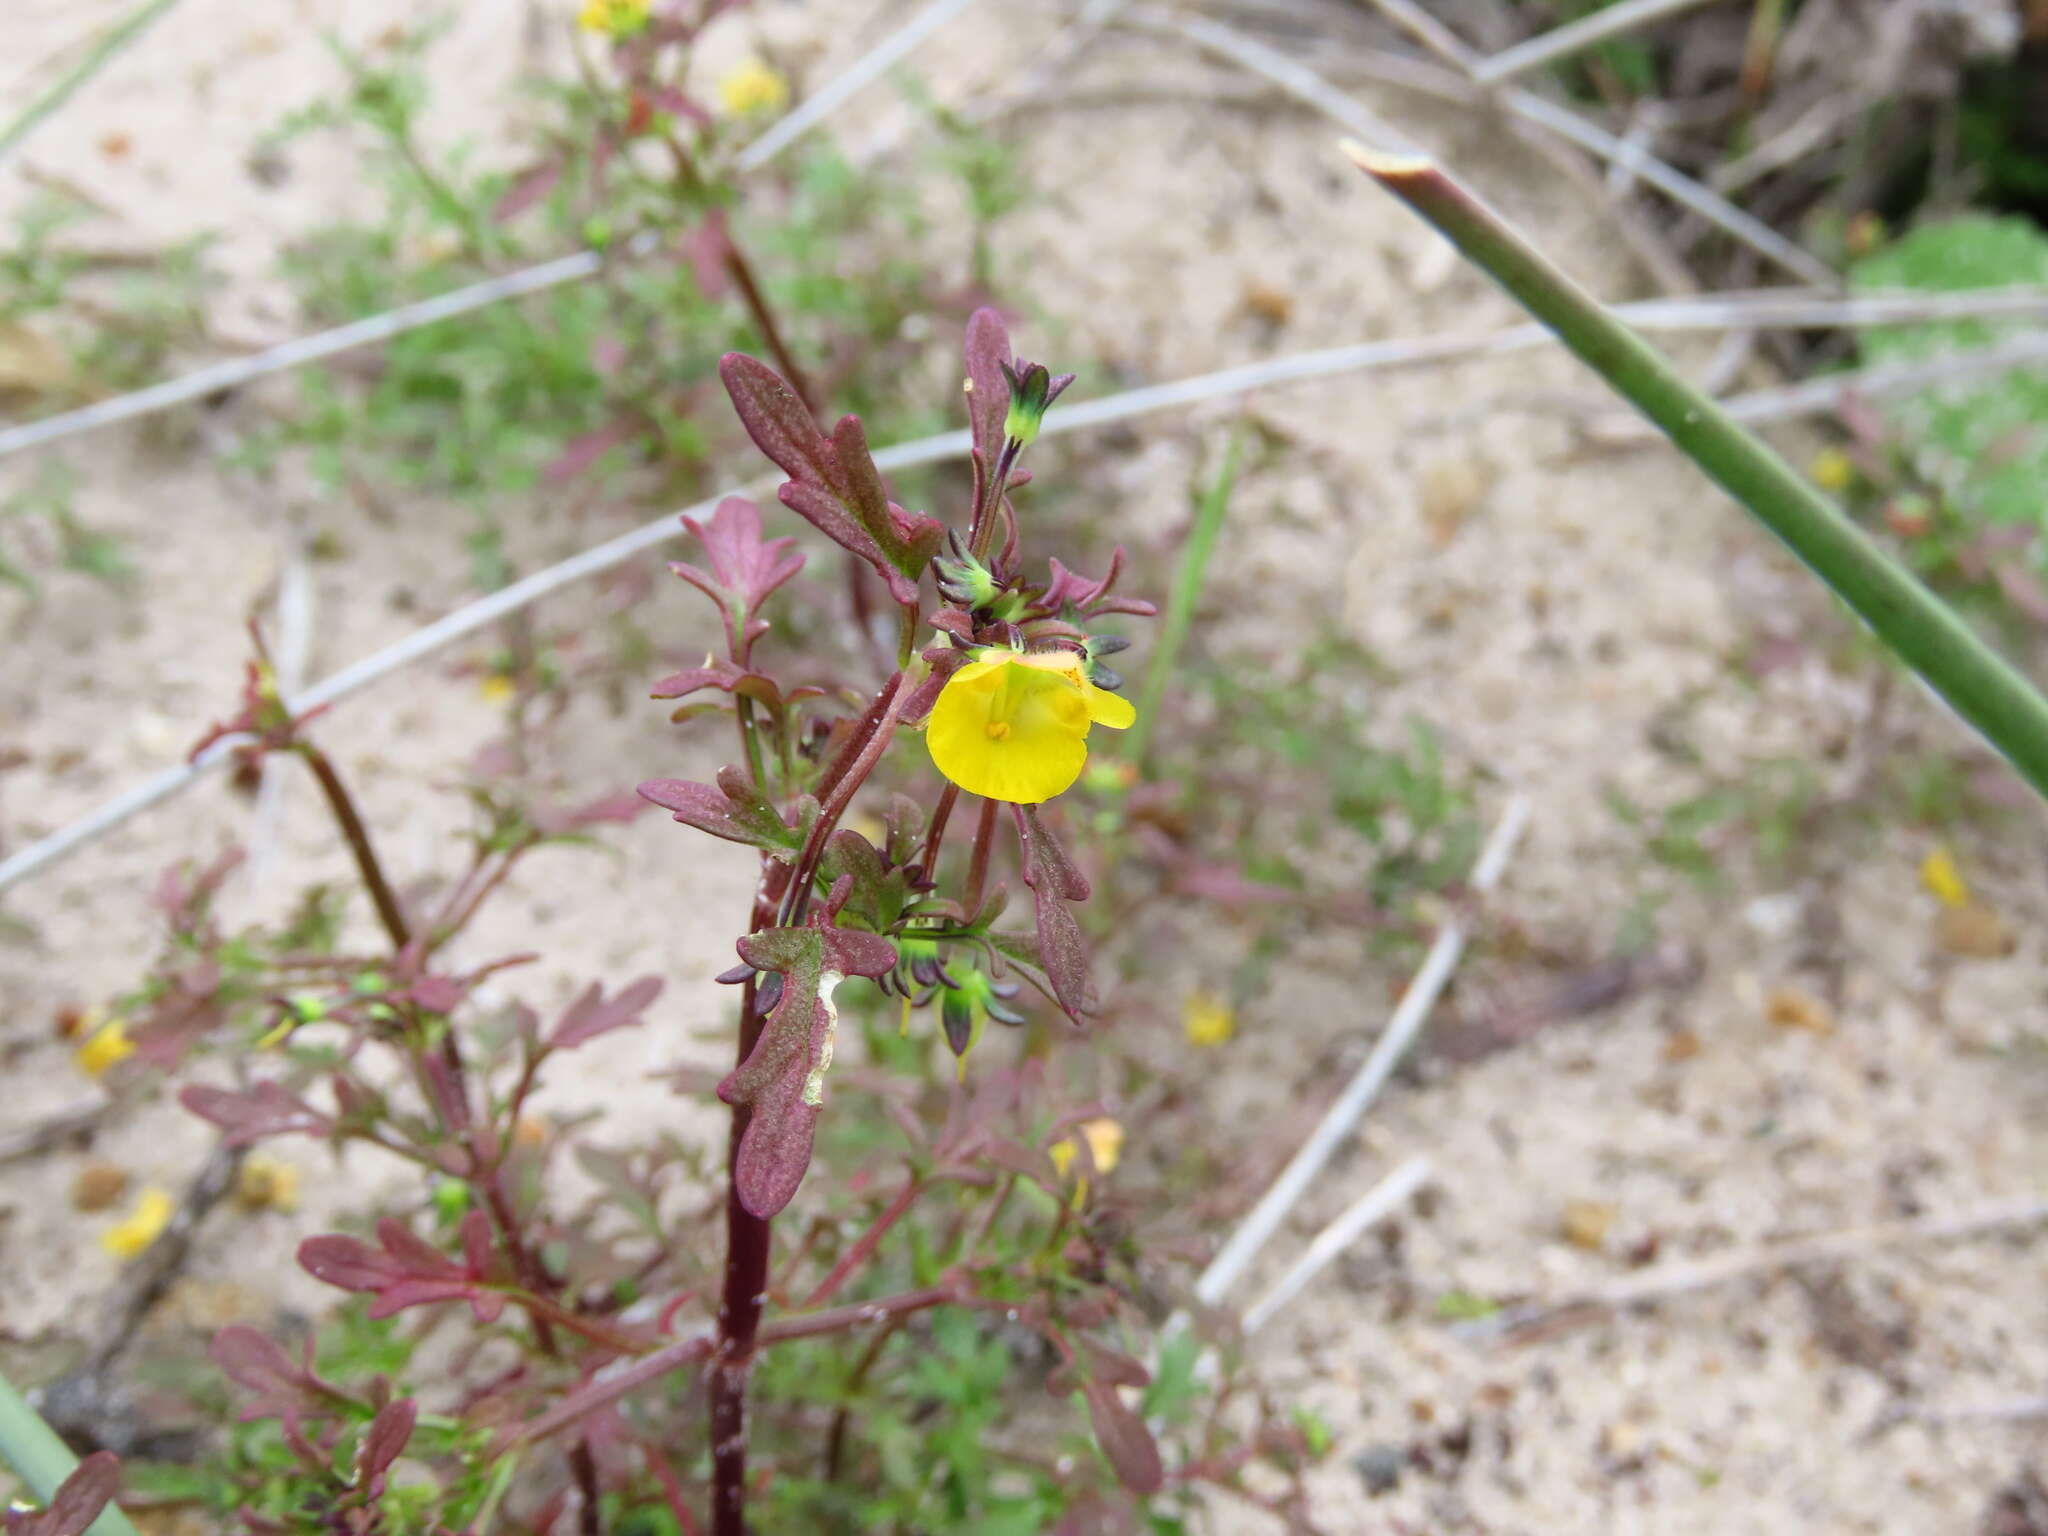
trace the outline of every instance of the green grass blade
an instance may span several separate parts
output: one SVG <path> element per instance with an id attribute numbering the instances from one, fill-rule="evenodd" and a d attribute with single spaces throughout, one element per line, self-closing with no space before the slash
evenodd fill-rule
<path id="1" fill-rule="evenodd" d="M 1160 624 L 1157 638 L 1136 705 L 1137 718 L 1127 742 L 1127 759 L 1143 771 L 1156 722 L 1206 580 L 1206 574 L 1237 477 L 1242 449 L 1242 432 L 1233 431 L 1219 472 L 1200 499 Z"/>
<path id="2" fill-rule="evenodd" d="M 1420 157 L 1383 155 L 1347 142 L 1346 151 L 1363 171 L 1430 222 L 1672 440 L 1675 445 L 1791 548 L 1867 625 L 1993 745 L 2044 798 L 2048 798 L 2048 702 L 2028 681 L 1785 461 L 1685 380 L 1667 359 L 1622 323 L 1434 163 Z"/>
<path id="3" fill-rule="evenodd" d="M 0 1460 L 15 1472 L 38 1502 L 47 1503 L 55 1491 L 78 1465 L 78 1459 L 4 1376 L 0 1376 Z M 87 1536 L 138 1536 L 134 1526 L 116 1505 L 109 1504 L 87 1529 Z"/>

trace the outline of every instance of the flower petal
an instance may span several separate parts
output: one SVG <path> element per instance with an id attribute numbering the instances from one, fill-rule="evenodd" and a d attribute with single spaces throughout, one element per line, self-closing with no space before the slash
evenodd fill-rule
<path id="1" fill-rule="evenodd" d="M 1121 696 L 1090 683 L 1085 685 L 1089 717 L 1093 723 L 1100 724 L 1112 729 L 1123 730 L 1135 723 L 1136 713 L 1134 706 Z"/>

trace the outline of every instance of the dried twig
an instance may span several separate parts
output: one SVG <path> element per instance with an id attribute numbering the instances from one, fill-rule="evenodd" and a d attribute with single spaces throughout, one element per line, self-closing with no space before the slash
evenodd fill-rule
<path id="1" fill-rule="evenodd" d="M 209 1214 L 234 1188 L 246 1149 L 216 1145 L 191 1181 L 163 1232 L 125 1268 L 113 1289 L 102 1301 L 91 1344 L 79 1371 L 93 1375 L 103 1375 L 131 1341 L 148 1313 L 173 1284 L 190 1257 L 196 1232 Z"/>
<path id="2" fill-rule="evenodd" d="M 1364 1233 L 1404 1205 L 1435 1173 L 1427 1157 L 1417 1156 L 1405 1161 L 1318 1233 L 1304 1253 L 1259 1301 L 1245 1311 L 1241 1327 L 1247 1336 L 1257 1331 L 1315 1279 L 1322 1271 Z"/>
<path id="3" fill-rule="evenodd" d="M 1471 919 L 1461 912 L 1447 920 L 1369 1056 L 1293 1158 L 1196 1281 L 1193 1294 L 1203 1305 L 1214 1306 L 1223 1298 L 1271 1238 L 1369 1108 L 1422 1029 L 1462 955 L 1470 934 Z M 1528 821 L 1531 803 L 1519 793 L 1511 799 L 1483 850 L 1470 882 L 1473 893 L 1482 897 L 1495 887 Z"/>
<path id="4" fill-rule="evenodd" d="M 1853 1257 L 1896 1243 L 1958 1240 L 2048 1221 L 2048 1199 L 2029 1197 L 1998 1202 L 1967 1211 L 1872 1225 L 1743 1249 L 1702 1260 L 1664 1265 L 1621 1279 L 1509 1308 L 1492 1316 L 1457 1325 L 1459 1330 L 1486 1337 L 1523 1334 L 1574 1313 L 1598 1313 L 1668 1298 L 1809 1263 Z"/>
<path id="5" fill-rule="evenodd" d="M 44 1153 L 94 1129 L 109 1113 L 114 1101 L 102 1095 L 65 1107 L 34 1124 L 0 1134 L 0 1165 Z"/>
<path id="6" fill-rule="evenodd" d="M 1474 79 L 1489 86 L 1587 49 L 1627 31 L 1643 27 L 1702 4 L 1705 0 L 1623 0 L 1546 32 L 1477 62 L 1471 70 Z"/>
<path id="7" fill-rule="evenodd" d="M 1462 73 L 1458 83 L 1469 87 L 1468 99 L 1491 99 L 1514 116 L 1545 129 L 1608 162 L 1620 166 L 1778 266 L 1811 283 L 1831 291 L 1839 286 L 1839 276 L 1826 264 L 1745 211 L 1650 153 L 1543 97 L 1514 86 L 1489 90 L 1475 80 L 1482 61 L 1438 20 L 1410 0 L 1371 0 L 1372 4 Z"/>

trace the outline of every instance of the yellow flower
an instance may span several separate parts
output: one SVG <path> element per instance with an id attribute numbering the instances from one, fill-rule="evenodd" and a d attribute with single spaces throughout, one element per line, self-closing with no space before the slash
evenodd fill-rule
<path id="1" fill-rule="evenodd" d="M 516 698 L 517 688 L 514 679 L 501 673 L 493 672 L 482 679 L 480 689 L 485 701 L 493 705 L 502 705 Z"/>
<path id="2" fill-rule="evenodd" d="M 143 1190 L 132 1213 L 101 1234 L 101 1246 L 117 1259 L 132 1259 L 148 1248 L 164 1230 L 174 1210 L 172 1198 L 161 1188 L 151 1187 Z"/>
<path id="3" fill-rule="evenodd" d="M 1831 493 L 1838 493 L 1848 488 L 1854 479 L 1854 466 L 1848 455 L 1838 448 L 1828 447 L 1816 453 L 1809 466 L 1810 477 L 1818 487 Z"/>
<path id="4" fill-rule="evenodd" d="M 939 771 L 964 790 L 995 800 L 1032 805 L 1058 796 L 1076 781 L 1087 761 L 1086 739 L 1093 723 L 1124 730 L 1136 720 L 1131 703 L 1089 682 L 1083 657 L 1070 650 L 1029 653 L 991 647 L 950 677 L 933 708 L 926 733 L 929 750 Z"/>
<path id="5" fill-rule="evenodd" d="M 297 1208 L 300 1174 L 296 1166 L 259 1154 L 252 1154 L 244 1160 L 237 1177 L 236 1200 L 242 1208 L 252 1212 L 268 1209 L 289 1213 Z"/>
<path id="6" fill-rule="evenodd" d="M 1234 1036 L 1236 1024 L 1234 1013 L 1227 1003 L 1207 991 L 1198 990 L 1189 994 L 1183 1005 L 1183 1023 L 1186 1038 L 1190 1044 L 1200 1047 L 1216 1047 L 1225 1044 Z"/>
<path id="7" fill-rule="evenodd" d="M 721 104 L 726 114 L 735 118 L 781 110 L 787 102 L 789 95 L 787 82 L 781 74 L 758 60 L 751 59 L 718 82 L 718 91 Z"/>
<path id="8" fill-rule="evenodd" d="M 89 1075 L 98 1077 L 133 1054 L 135 1048 L 128 1036 L 126 1021 L 116 1018 L 98 1029 L 75 1051 L 75 1059 L 79 1067 Z"/>
<path id="9" fill-rule="evenodd" d="M 1926 855 L 1920 867 L 1920 877 L 1923 885 L 1944 907 L 1959 909 L 1969 904 L 1970 893 L 1953 856 L 1946 847 L 1937 847 Z"/>
<path id="10" fill-rule="evenodd" d="M 1118 1163 L 1126 1132 L 1117 1120 L 1105 1117 L 1085 1122 L 1079 1129 L 1079 1137 L 1085 1140 L 1094 1163 L 1095 1173 L 1100 1176 L 1108 1175 Z M 1050 1148 L 1049 1154 L 1059 1175 L 1064 1179 L 1078 1152 L 1079 1142 L 1071 1136 Z"/>
<path id="11" fill-rule="evenodd" d="M 616 38 L 629 36 L 644 28 L 649 18 L 652 0 L 586 0 L 578 14 L 578 24 L 582 29 Z"/>

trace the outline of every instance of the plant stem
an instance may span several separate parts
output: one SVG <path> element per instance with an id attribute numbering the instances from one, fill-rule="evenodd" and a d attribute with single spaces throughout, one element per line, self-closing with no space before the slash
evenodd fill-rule
<path id="1" fill-rule="evenodd" d="M 1346 149 L 1360 169 L 1415 209 L 1670 438 L 1674 445 L 1764 523 L 1858 615 L 1885 645 L 1916 671 L 2043 796 L 2048 798 L 2048 701 L 1947 606 L 1878 547 L 1861 529 L 1770 449 L 1691 385 L 1672 365 L 1428 159 L 1380 154 L 1348 143 Z"/>
<path id="2" fill-rule="evenodd" d="M 78 1459 L 4 1376 L 0 1376 L 0 1456 L 38 1501 L 46 1503 L 77 1466 Z M 110 1504 L 87 1529 L 86 1536 L 138 1536 L 133 1525 L 117 1506 Z"/>
<path id="3" fill-rule="evenodd" d="M 928 1185 L 913 1175 L 871 1226 L 840 1259 L 826 1277 L 804 1301 L 804 1311 L 821 1307 L 871 1255 L 889 1229 L 904 1215 Z"/>
<path id="4" fill-rule="evenodd" d="M 971 918 L 978 914 L 983 900 L 991 856 L 999 802 L 985 799 L 982 804 L 971 849 L 969 871 L 961 905 Z"/>
<path id="5" fill-rule="evenodd" d="M 1238 472 L 1242 445 L 1242 431 L 1233 430 L 1218 474 L 1198 502 L 1136 706 L 1137 720 L 1126 741 L 1127 759 L 1142 771 L 1169 680 L 1187 637 Z"/>
<path id="6" fill-rule="evenodd" d="M 178 0 L 146 0 L 128 16 L 108 29 L 72 70 L 24 110 L 4 131 L 0 131 L 0 155 L 5 155 L 69 99 L 71 95 L 174 5 Z"/>
<path id="7" fill-rule="evenodd" d="M 713 1481 L 712 1536 L 745 1536 L 745 1483 L 747 1452 L 746 1394 L 767 1285 L 772 1239 L 771 1222 L 748 1213 L 737 1191 L 738 1150 L 752 1113 L 745 1105 L 733 1106 L 728 1140 L 726 1209 L 727 1249 L 723 1287 L 708 1375 Z M 749 932 L 758 932 L 776 922 L 794 867 L 764 856 L 749 921 Z M 743 984 L 735 1063 L 743 1064 L 758 1043 L 765 1021 L 759 1006 L 758 978 L 752 976 Z"/>
<path id="8" fill-rule="evenodd" d="M 889 1342 L 903 1326 L 901 1319 L 892 1319 L 886 1326 L 877 1331 L 856 1363 L 846 1383 L 845 1398 L 835 1412 L 828 1435 L 823 1467 L 823 1479 L 828 1484 L 838 1481 L 843 1461 L 845 1442 L 851 1416 L 853 1399 L 860 1393 L 870 1372 Z"/>
<path id="9" fill-rule="evenodd" d="M 410 942 L 409 930 L 401 908 L 385 876 L 361 818 L 347 790 L 327 756 L 313 743 L 301 740 L 295 747 L 313 771 L 348 846 L 394 950 L 403 951 Z"/>

